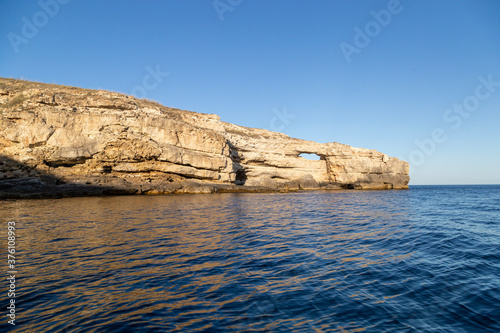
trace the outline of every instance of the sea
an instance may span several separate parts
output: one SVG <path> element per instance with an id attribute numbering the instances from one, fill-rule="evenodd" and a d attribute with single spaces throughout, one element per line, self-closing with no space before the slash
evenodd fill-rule
<path id="1" fill-rule="evenodd" d="M 1 270 L 0 331 L 5 332 L 424 332 L 500 332 L 500 186 L 494 185 L 458 186 L 411 186 L 409 190 L 371 191 L 344 190 L 285 193 L 253 193 L 99 197 L 0 201 Z M 15 226 L 15 263 L 9 268 L 7 264 L 8 225 Z M 15 300 L 15 326 L 9 320 L 11 298 Z M 15 297 L 8 296 L 12 281 L 8 272 L 15 272 Z"/>

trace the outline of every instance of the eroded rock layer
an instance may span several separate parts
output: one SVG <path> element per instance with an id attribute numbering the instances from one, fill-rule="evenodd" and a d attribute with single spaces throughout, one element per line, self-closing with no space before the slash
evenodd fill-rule
<path id="1" fill-rule="evenodd" d="M 329 188 L 380 189 L 403 189 L 408 187 L 409 164 L 379 152 L 336 143 L 322 144 L 288 137 L 283 134 L 261 129 L 253 129 L 222 122 L 217 115 L 197 113 L 170 108 L 153 102 L 134 98 L 123 94 L 9 79 L 0 79 L 0 191 L 4 197 L 49 192 L 67 194 L 145 193 L 209 193 L 221 191 L 261 191 Z M 317 154 L 320 160 L 309 160 L 299 156 L 303 153 Z"/>

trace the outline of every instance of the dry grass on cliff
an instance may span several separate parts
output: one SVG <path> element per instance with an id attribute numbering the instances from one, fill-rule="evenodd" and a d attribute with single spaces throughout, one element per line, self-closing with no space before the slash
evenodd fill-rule
<path id="1" fill-rule="evenodd" d="M 4 109 L 8 109 L 13 108 L 20 104 L 21 104 L 29 98 L 22 93 L 21 93 L 19 94 L 18 94 L 4 104 L 0 105 L 0 108 Z"/>
<path id="2" fill-rule="evenodd" d="M 182 112 L 176 109 L 165 106 L 157 101 L 146 98 L 137 98 L 133 96 L 118 92 L 112 92 L 99 89 L 97 90 L 69 86 L 27 81 L 23 79 L 7 78 L 0 78 L 0 111 L 14 111 L 21 106 L 25 102 L 33 98 L 40 93 L 46 94 L 56 94 L 59 101 L 63 100 L 68 103 L 81 106 L 87 105 L 89 100 L 93 102 L 99 101 L 103 103 L 115 104 L 123 102 L 128 105 L 133 105 L 140 108 L 150 108 L 157 109 L 170 117 L 182 120 L 176 111 Z"/>

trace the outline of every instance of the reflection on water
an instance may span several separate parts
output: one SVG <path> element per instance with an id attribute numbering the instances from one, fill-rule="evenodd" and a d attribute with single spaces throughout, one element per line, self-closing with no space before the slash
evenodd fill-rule
<path id="1" fill-rule="evenodd" d="M 483 328 L 476 320 L 456 322 L 459 313 L 476 313 L 472 308 L 453 310 L 443 304 L 464 297 L 465 286 L 447 281 L 454 264 L 441 246 L 452 246 L 460 240 L 448 235 L 427 234 L 415 220 L 414 191 L 341 191 L 276 194 L 236 194 L 141 197 L 74 198 L 61 200 L 12 201 L 2 203 L 2 220 L 16 220 L 18 227 L 19 286 L 17 331 L 86 332 L 121 331 L 125 332 L 196 331 L 323 331 L 424 330 L 430 327 L 452 327 L 459 324 Z M 498 297 L 498 289 L 491 288 L 481 294 L 483 304 Z M 435 260 L 443 260 L 440 267 L 433 271 Z M 496 313 L 492 310 L 484 317 L 488 318 Z M 490 326 L 499 322 L 490 318 Z M 483 245 L 486 252 L 492 249 Z"/>

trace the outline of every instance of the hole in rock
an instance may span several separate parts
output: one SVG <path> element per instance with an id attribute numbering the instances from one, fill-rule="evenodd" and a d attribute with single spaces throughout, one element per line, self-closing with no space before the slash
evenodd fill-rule
<path id="1" fill-rule="evenodd" d="M 237 171 L 236 170 L 235 184 L 240 185 L 244 185 L 247 179 L 247 177 L 245 171 L 246 170 L 241 169 Z"/>
<path id="2" fill-rule="evenodd" d="M 316 154 L 310 153 L 302 153 L 297 156 L 300 157 L 310 160 L 320 160 L 320 156 Z"/>

